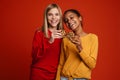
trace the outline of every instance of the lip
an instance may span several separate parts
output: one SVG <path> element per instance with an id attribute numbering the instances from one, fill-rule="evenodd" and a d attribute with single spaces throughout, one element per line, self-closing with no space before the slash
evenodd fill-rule
<path id="1" fill-rule="evenodd" d="M 50 20 L 50 23 L 48 23 L 52 26 L 57 26 L 57 25 L 59 22 L 59 20 Z"/>
<path id="2" fill-rule="evenodd" d="M 76 23 L 73 21 L 72 20 L 69 24 L 70 27 L 74 27 L 72 26 Z"/>
<path id="3" fill-rule="evenodd" d="M 72 23 L 68 25 L 70 26 L 71 27 L 72 27 L 76 24 Z"/>
<path id="4" fill-rule="evenodd" d="M 59 22 L 57 20 L 55 21 L 50 21 L 53 23 Z"/>

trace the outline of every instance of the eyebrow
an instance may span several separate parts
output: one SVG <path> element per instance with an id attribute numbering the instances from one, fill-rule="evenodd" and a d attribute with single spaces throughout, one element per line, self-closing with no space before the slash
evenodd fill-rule
<path id="1" fill-rule="evenodd" d="M 69 17 L 73 16 L 73 14 L 71 14 L 67 17 Z"/>

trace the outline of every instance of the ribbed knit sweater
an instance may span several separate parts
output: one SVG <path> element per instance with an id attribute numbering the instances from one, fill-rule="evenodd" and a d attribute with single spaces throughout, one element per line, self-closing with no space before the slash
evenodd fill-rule
<path id="1" fill-rule="evenodd" d="M 80 38 L 81 40 L 82 48 L 83 48 L 81 52 L 79 52 L 75 44 L 74 44 L 67 38 L 66 37 L 62 39 L 64 40 L 62 42 L 61 49 L 60 60 L 57 73 L 56 80 L 60 80 L 60 75 L 63 76 L 68 77 L 69 79 L 70 80 L 70 78 L 85 78 L 91 79 L 91 72 L 94 67 L 95 69 L 96 62 L 98 51 L 98 37 L 94 34 L 91 33 L 87 34 L 87 35 Z"/>

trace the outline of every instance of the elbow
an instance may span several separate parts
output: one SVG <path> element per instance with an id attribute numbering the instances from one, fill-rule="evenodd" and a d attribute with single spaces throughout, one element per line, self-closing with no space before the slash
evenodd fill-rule
<path id="1" fill-rule="evenodd" d="M 93 65 L 89 67 L 91 68 L 89 69 L 94 69 L 95 67 L 95 65 Z"/>
<path id="2" fill-rule="evenodd" d="M 89 67 L 90 69 L 94 69 L 96 66 L 96 62 L 95 62 L 89 65 Z"/>

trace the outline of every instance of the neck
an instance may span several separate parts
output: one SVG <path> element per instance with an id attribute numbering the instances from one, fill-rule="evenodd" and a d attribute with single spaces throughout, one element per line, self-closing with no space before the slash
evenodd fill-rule
<path id="1" fill-rule="evenodd" d="M 52 31 L 57 30 L 56 27 L 50 27 L 49 30 Z"/>
<path id="2" fill-rule="evenodd" d="M 81 36 L 85 33 L 82 28 L 83 27 L 79 27 L 74 30 L 75 35 L 80 36 Z"/>

